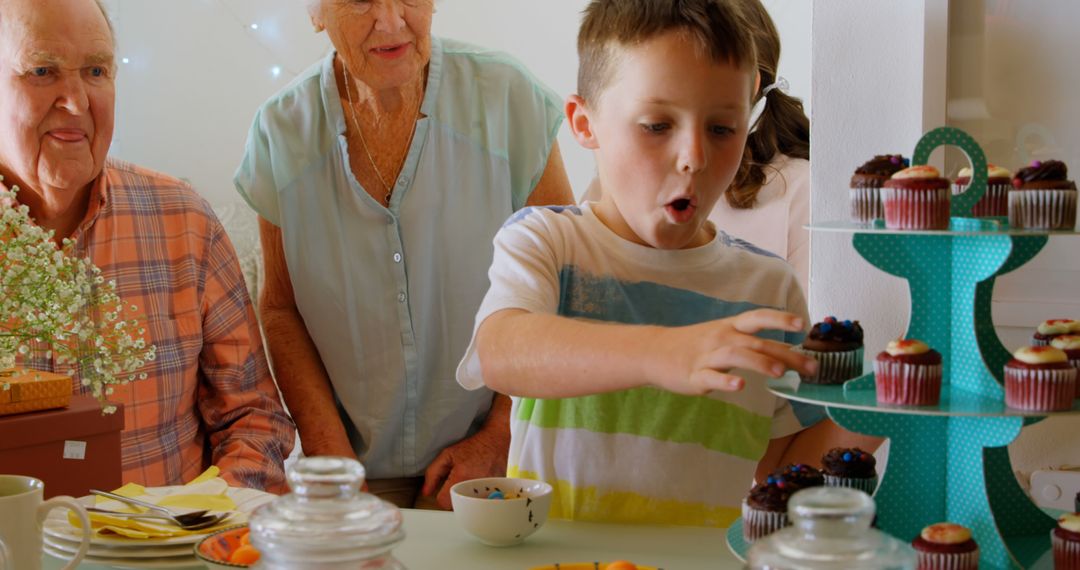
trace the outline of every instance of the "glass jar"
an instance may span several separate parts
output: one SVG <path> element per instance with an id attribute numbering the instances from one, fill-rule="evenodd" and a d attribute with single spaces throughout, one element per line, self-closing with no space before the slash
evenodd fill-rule
<path id="1" fill-rule="evenodd" d="M 360 491 L 365 475 L 364 467 L 356 460 L 340 457 L 310 457 L 301 459 L 288 470 L 288 480 L 293 493 L 278 498 L 254 512 L 249 523 L 251 542 L 260 551 L 261 557 L 255 568 L 262 570 L 405 570 L 404 566 L 393 558 L 391 550 L 404 539 L 401 514 L 397 507 L 374 496 Z"/>
<path id="2" fill-rule="evenodd" d="M 755 570 L 811 570 L 843 568 L 849 570 L 915 570 L 917 557 L 911 546 L 871 527 L 875 512 L 875 505 L 870 496 L 859 490 L 837 487 L 813 487 L 794 493 L 788 503 L 788 513 L 793 525 L 774 533 L 754 544 L 748 554 L 748 568 Z"/>

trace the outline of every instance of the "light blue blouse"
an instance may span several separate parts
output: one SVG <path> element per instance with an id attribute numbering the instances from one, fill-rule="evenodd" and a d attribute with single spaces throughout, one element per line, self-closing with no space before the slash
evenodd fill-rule
<path id="1" fill-rule="evenodd" d="M 441 449 L 476 432 L 491 406 L 492 392 L 467 392 L 455 382 L 455 368 L 468 346 L 475 314 L 488 287 L 487 271 L 493 256 L 492 239 L 503 222 L 524 204 L 541 177 L 563 116 L 560 99 L 509 55 L 433 37 L 428 83 L 414 137 L 388 209 L 370 197 L 349 170 L 345 118 L 335 79 L 332 53 L 264 104 L 257 113 L 234 181 L 239 192 L 262 217 L 280 227 L 296 302 L 336 391 L 340 412 L 355 449 L 372 479 L 421 475 Z"/>

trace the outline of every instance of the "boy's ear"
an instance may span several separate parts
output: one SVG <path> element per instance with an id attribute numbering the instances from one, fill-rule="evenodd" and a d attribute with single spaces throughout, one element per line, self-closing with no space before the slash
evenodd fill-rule
<path id="1" fill-rule="evenodd" d="M 309 17 L 315 32 L 320 33 L 325 30 L 325 25 L 322 20 L 322 12 L 321 3 L 309 2 L 307 6 Z"/>
<path id="2" fill-rule="evenodd" d="M 565 104 L 565 112 L 567 117 L 567 121 L 574 137 L 581 146 L 588 149 L 596 149 L 599 145 L 591 124 L 590 112 L 586 105 L 585 100 L 580 96 L 575 94 L 569 96 Z"/>

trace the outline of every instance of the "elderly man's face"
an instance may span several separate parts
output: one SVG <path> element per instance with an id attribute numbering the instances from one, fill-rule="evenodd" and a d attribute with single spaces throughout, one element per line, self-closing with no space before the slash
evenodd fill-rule
<path id="1" fill-rule="evenodd" d="M 5 184 L 17 184 L 35 191 L 53 189 L 74 191 L 86 186 L 101 172 L 113 135 L 115 91 L 114 76 L 115 70 L 113 41 L 107 21 L 93 0 L 0 0 L 0 168 L 9 178 Z"/>

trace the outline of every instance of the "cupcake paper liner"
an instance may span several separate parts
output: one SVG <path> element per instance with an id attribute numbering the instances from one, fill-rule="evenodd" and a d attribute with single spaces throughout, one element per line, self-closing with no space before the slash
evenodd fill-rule
<path id="1" fill-rule="evenodd" d="M 877 477 L 864 478 L 850 477 L 841 477 L 828 474 L 824 474 L 825 485 L 829 487 L 841 487 L 858 489 L 872 496 L 876 489 L 878 481 Z"/>
<path id="2" fill-rule="evenodd" d="M 1074 382 L 1075 386 L 1075 394 L 1074 398 L 1080 399 L 1080 359 L 1070 359 L 1069 362 L 1072 367 L 1077 370 L 1077 377 Z"/>
<path id="3" fill-rule="evenodd" d="M 959 553 L 931 552 L 917 551 L 917 570 L 977 570 L 979 567 L 979 549 L 977 548 L 971 552 Z"/>
<path id="4" fill-rule="evenodd" d="M 798 351 L 817 360 L 819 364 L 818 374 L 811 376 L 801 375 L 803 382 L 815 384 L 837 385 L 862 375 L 863 365 L 863 347 L 848 351 L 824 352 L 811 350 L 798 346 Z"/>
<path id="5" fill-rule="evenodd" d="M 1008 193 L 1008 216 L 1010 226 L 1015 228 L 1053 230 L 1071 230 L 1075 227 L 1078 191 L 1074 190 L 1015 190 Z"/>
<path id="6" fill-rule="evenodd" d="M 1076 395 L 1075 385 L 1077 372 L 1076 368 L 1060 369 L 1042 369 L 1016 368 L 1006 365 L 1004 369 L 1005 402 L 1008 407 L 1031 411 L 1061 411 L 1071 409 Z"/>
<path id="7" fill-rule="evenodd" d="M 851 188 L 849 193 L 851 208 L 851 218 L 853 222 L 867 224 L 876 219 L 884 218 L 884 213 L 882 208 L 880 194 L 880 188 L 861 187 L 859 188 Z"/>
<path id="8" fill-rule="evenodd" d="M 1055 570 L 1080 570 L 1080 542 L 1059 538 L 1052 529 L 1051 534 L 1053 558 Z"/>
<path id="9" fill-rule="evenodd" d="M 1036 346 L 1034 347 L 1043 346 L 1050 346 L 1050 340 L 1046 339 L 1038 339 L 1033 337 L 1031 342 L 1031 346 Z"/>
<path id="10" fill-rule="evenodd" d="M 939 404 L 942 381 L 942 364 L 933 365 L 911 364 L 893 361 L 875 361 L 874 366 L 875 372 L 876 398 L 878 403 L 897 405 L 931 406 Z"/>
<path id="11" fill-rule="evenodd" d="M 762 510 L 750 507 L 744 499 L 742 505 L 743 527 L 743 537 L 746 542 L 753 542 L 789 525 L 787 513 Z"/>
<path id="12" fill-rule="evenodd" d="M 1008 215 L 1008 196 L 1011 186 L 1004 184 L 995 184 L 993 185 L 988 185 L 986 192 L 976 203 L 973 207 L 971 212 L 971 216 L 976 217 L 1004 217 Z M 952 184 L 952 195 L 955 196 L 966 191 L 969 185 Z"/>
<path id="13" fill-rule="evenodd" d="M 947 187 L 935 190 L 915 190 L 900 188 L 882 188 L 881 195 L 886 228 L 893 229 L 928 230 L 933 229 L 947 229 L 949 224 L 950 208 L 950 191 Z"/>

